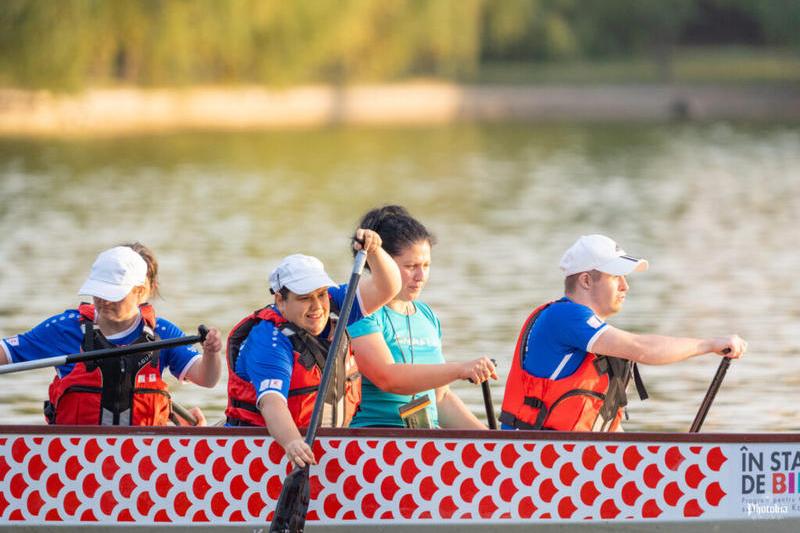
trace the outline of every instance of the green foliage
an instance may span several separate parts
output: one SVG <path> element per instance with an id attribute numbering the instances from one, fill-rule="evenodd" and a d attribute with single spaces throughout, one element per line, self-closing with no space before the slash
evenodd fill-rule
<path id="1" fill-rule="evenodd" d="M 735 7 L 759 20 L 766 39 L 772 44 L 784 45 L 789 44 L 796 46 L 800 45 L 800 3 L 796 0 L 716 0 L 723 5 L 730 5 Z"/>
<path id="2" fill-rule="evenodd" d="M 498 62 L 576 61 L 649 55 L 668 68 L 672 49 L 686 24 L 697 16 L 699 0 L 205 0 L 5 0 L 0 3 L 0 83 L 19 87 L 71 89 L 100 85 L 178 86 L 188 84 L 252 83 L 275 85 L 322 82 L 341 83 L 394 80 L 414 76 L 433 76 L 457 79 L 478 79 L 482 65 Z M 799 45 L 800 1 L 703 0 L 731 6 L 758 21 L 770 43 Z"/>
<path id="3" fill-rule="evenodd" d="M 680 30 L 693 13 L 696 0 L 604 0 L 600 2 L 582 2 L 580 11 L 574 19 L 574 24 L 580 34 L 586 56 L 632 55 L 653 50 L 661 47 L 674 45 Z"/>

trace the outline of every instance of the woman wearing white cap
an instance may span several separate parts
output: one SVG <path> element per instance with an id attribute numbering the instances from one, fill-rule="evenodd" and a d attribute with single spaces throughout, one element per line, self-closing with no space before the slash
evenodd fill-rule
<path id="1" fill-rule="evenodd" d="M 266 426 L 273 438 L 283 446 L 290 461 L 300 466 L 315 462 L 311 448 L 304 442 L 298 429 L 309 424 L 328 348 L 335 328 L 330 314 L 337 313 L 343 302 L 348 286 L 335 284 L 317 258 L 296 253 L 283 259 L 269 277 L 270 290 L 275 299 L 274 304 L 255 311 L 237 324 L 228 335 L 227 356 L 229 368 L 227 426 Z M 396 265 L 381 246 L 381 239 L 375 232 L 358 229 L 354 249 L 365 249 L 371 273 L 357 287 L 356 298 L 347 324 L 352 323 L 380 308 L 398 291 L 400 280 Z M 346 355 L 337 359 L 331 390 L 326 400 L 322 423 L 326 426 L 343 426 L 349 423 L 360 398 L 360 386 L 355 365 L 347 344 L 343 349 Z"/>
<path id="2" fill-rule="evenodd" d="M 157 265 L 150 251 L 138 243 L 108 249 L 98 256 L 78 294 L 92 296 L 93 304 L 86 303 L 49 318 L 28 332 L 3 339 L 0 343 L 0 363 L 29 361 L 57 355 L 185 336 L 173 323 L 155 315 L 153 308 L 146 301 L 157 289 Z M 170 403 L 166 385 L 161 378 L 162 371 L 167 367 L 174 376 L 211 388 L 218 382 L 221 370 L 219 354 L 221 347 L 219 332 L 212 328 L 205 339 L 202 356 L 193 347 L 185 346 L 161 350 L 158 354 L 149 352 L 91 362 L 63 365 L 56 368 L 57 374 L 51 386 L 45 413 L 48 422 L 57 424 L 120 425 L 163 425 L 169 421 Z M 150 269 L 144 256 L 151 261 Z"/>
<path id="3" fill-rule="evenodd" d="M 581 236 L 563 255 L 560 265 L 565 277 L 565 297 L 540 306 L 527 319 L 519 336 L 507 382 L 500 419 L 505 429 L 541 429 L 585 431 L 618 431 L 627 400 L 625 391 L 631 377 L 635 379 L 640 398 L 647 398 L 635 363 L 668 364 L 708 352 L 738 358 L 746 351 L 746 342 L 736 335 L 702 339 L 633 334 L 607 324 L 606 319 L 621 310 L 628 290 L 626 275 L 647 270 L 649 265 L 646 260 L 629 256 L 611 239 L 602 235 Z"/>

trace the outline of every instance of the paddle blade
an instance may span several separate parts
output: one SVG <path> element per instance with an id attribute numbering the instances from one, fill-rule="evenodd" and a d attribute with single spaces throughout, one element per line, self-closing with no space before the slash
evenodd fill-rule
<path id="1" fill-rule="evenodd" d="M 276 508 L 274 517 L 270 526 L 269 532 L 288 533 L 303 532 L 310 496 L 309 467 L 296 468 L 286 477 Z"/>

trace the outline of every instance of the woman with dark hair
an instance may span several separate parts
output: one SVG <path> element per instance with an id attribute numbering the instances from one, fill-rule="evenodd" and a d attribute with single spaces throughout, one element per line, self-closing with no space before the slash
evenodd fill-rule
<path id="1" fill-rule="evenodd" d="M 435 241 L 433 235 L 402 206 L 390 205 L 368 211 L 357 227 L 373 230 L 380 235 L 384 248 L 398 265 L 401 275 L 401 290 L 388 304 L 349 327 L 354 355 L 362 376 L 362 402 L 349 427 L 437 427 L 486 429 L 447 386 L 452 382 L 463 378 L 479 383 L 490 378 L 497 379 L 493 363 L 487 356 L 464 362 L 445 362 L 441 349 L 441 331 L 438 316 L 418 298 L 428 279 L 431 260 L 431 247 Z M 404 414 L 414 413 L 411 417 L 400 416 Z"/>

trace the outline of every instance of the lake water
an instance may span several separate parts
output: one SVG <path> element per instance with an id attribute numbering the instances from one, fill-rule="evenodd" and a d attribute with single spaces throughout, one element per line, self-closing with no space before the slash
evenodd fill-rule
<path id="1" fill-rule="evenodd" d="M 463 125 L 422 129 L 340 129 L 234 134 L 200 133 L 113 139 L 49 140 L 0 140 L 0 337 L 27 330 L 46 317 L 78 304 L 77 292 L 98 252 L 120 242 L 139 239 L 153 248 L 160 259 L 163 299 L 155 301 L 158 311 L 191 334 L 201 322 L 219 327 L 225 334 L 243 315 L 267 303 L 266 275 L 282 256 L 299 251 L 319 256 L 336 279 L 346 281 L 352 263 L 347 240 L 362 212 L 384 203 L 403 203 L 436 233 L 431 281 L 422 295 L 442 319 L 446 358 L 456 361 L 487 353 L 499 361 L 502 380 L 492 385 L 498 411 L 518 329 L 532 308 L 563 293 L 558 261 L 563 251 L 581 234 L 600 232 L 615 237 L 629 253 L 650 259 L 651 271 L 631 276 L 626 308 L 610 323 L 633 331 L 692 336 L 738 333 L 750 341 L 747 357 L 733 364 L 703 429 L 709 431 L 787 431 L 800 429 L 800 360 L 800 294 L 797 219 L 800 212 L 800 128 L 796 125 L 717 124 L 631 125 Z M 631 401 L 628 431 L 656 430 L 687 431 L 720 359 L 705 355 L 676 365 L 642 368 L 652 399 Z M 53 371 L 41 370 L 0 377 L 0 417 L 4 423 L 41 423 L 41 406 Z M 184 405 L 201 405 L 212 422 L 221 416 L 226 397 L 224 380 L 215 390 L 176 384 L 173 395 Z M 454 388 L 482 418 L 481 388 L 458 382 Z"/>

